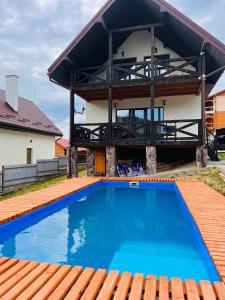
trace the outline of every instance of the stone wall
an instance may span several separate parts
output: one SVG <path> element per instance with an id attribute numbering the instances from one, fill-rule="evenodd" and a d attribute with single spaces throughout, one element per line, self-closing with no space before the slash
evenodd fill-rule
<path id="1" fill-rule="evenodd" d="M 88 148 L 87 151 L 87 162 L 86 160 L 87 168 L 87 176 L 95 176 L 95 149 L 91 148 Z"/>
<path id="2" fill-rule="evenodd" d="M 77 155 L 77 147 L 73 147 L 75 146 L 71 147 L 70 148 L 68 152 L 68 169 L 67 174 L 68 172 L 68 177 L 70 177 L 69 170 L 70 172 L 70 167 L 71 169 L 71 178 L 79 177 L 78 176 L 78 172 Z"/>
<path id="3" fill-rule="evenodd" d="M 106 147 L 106 176 L 109 177 L 114 177 L 116 174 L 116 148 L 113 146 L 109 147 Z"/>
<path id="4" fill-rule="evenodd" d="M 206 167 L 207 161 L 207 148 L 205 147 L 197 147 L 196 150 L 196 164 L 198 168 L 201 168 Z"/>
<path id="5" fill-rule="evenodd" d="M 156 147 L 154 146 L 146 146 L 146 170 L 148 175 L 155 174 L 156 174 L 157 170 L 157 158 Z"/>

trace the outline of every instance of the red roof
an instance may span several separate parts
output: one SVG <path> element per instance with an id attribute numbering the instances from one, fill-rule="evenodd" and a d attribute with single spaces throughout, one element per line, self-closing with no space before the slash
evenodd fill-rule
<path id="1" fill-rule="evenodd" d="M 69 140 L 67 139 L 60 139 L 56 141 L 56 143 L 63 147 L 65 149 L 69 148 Z"/>
<path id="2" fill-rule="evenodd" d="M 18 112 L 15 112 L 5 101 L 6 96 L 4 91 L 0 89 L 0 128 L 4 128 L 9 127 L 13 129 L 17 129 L 31 131 L 48 134 L 58 136 L 62 136 L 62 133 L 50 119 L 31 101 L 23 98 L 19 97 L 18 102 Z"/>
<path id="3" fill-rule="evenodd" d="M 64 149 L 68 149 L 70 144 L 68 139 L 65 139 L 63 138 L 58 140 L 55 142 L 64 148 Z M 86 151 L 87 149 L 82 147 L 78 147 L 78 152 Z"/>

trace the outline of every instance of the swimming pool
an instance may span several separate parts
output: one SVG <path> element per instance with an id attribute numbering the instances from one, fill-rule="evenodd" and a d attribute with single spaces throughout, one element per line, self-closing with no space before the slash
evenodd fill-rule
<path id="1" fill-rule="evenodd" d="M 134 273 L 140 272 L 146 274 L 165 275 L 169 277 L 192 278 L 198 281 L 203 279 L 213 281 L 220 280 L 199 233 L 175 183 L 140 183 L 138 187 L 130 187 L 128 182 L 113 182 L 103 181 L 65 198 L 0 227 L 0 256 L 16 257 L 20 259 L 54 262 L 64 264 L 87 266 L 97 268 L 115 269 L 121 271 L 130 271 Z"/>

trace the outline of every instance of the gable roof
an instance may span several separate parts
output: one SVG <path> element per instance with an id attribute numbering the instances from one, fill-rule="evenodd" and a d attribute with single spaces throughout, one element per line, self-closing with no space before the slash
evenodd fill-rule
<path id="1" fill-rule="evenodd" d="M 161 22 L 165 25 L 156 29 L 156 36 L 162 41 L 164 35 L 163 31 L 166 27 L 166 32 L 168 47 L 172 49 L 183 57 L 190 56 L 199 55 L 203 49 L 207 55 L 207 74 L 220 67 L 225 65 L 225 45 L 172 6 L 163 0 L 108 0 L 95 16 L 69 45 L 49 68 L 48 73 L 50 78 L 60 85 L 69 88 L 70 74 L 71 65 L 67 62 L 67 56 L 77 67 L 86 67 L 100 65 L 104 63 L 107 59 L 108 53 L 108 35 L 107 30 L 111 30 L 120 27 Z M 123 33 L 115 39 L 114 52 L 123 42 L 129 35 Z M 222 73 L 222 71 L 206 82 L 211 84 L 215 84 Z"/>
<path id="2" fill-rule="evenodd" d="M 0 89 L 0 128 L 8 128 L 16 130 L 35 132 L 56 136 L 62 136 L 62 133 L 50 119 L 31 101 L 23 98 L 19 97 L 18 102 L 18 112 L 16 112 L 5 102 L 6 96 L 5 91 Z"/>
<path id="3" fill-rule="evenodd" d="M 64 138 L 57 140 L 56 143 L 62 147 L 62 148 L 66 150 L 67 149 L 69 148 L 69 140 L 67 139 L 62 139 Z"/>
<path id="4" fill-rule="evenodd" d="M 211 99 L 215 97 L 216 96 L 223 94 L 225 95 L 225 89 L 221 90 L 217 92 L 210 95 L 209 95 L 208 99 Z"/>
<path id="5" fill-rule="evenodd" d="M 69 139 L 67 139 L 61 138 L 63 139 L 56 140 L 56 143 L 60 145 L 63 149 L 67 150 L 68 149 L 70 144 Z M 81 147 L 79 147 L 77 148 L 78 152 L 83 152 L 87 150 L 88 149 Z"/>

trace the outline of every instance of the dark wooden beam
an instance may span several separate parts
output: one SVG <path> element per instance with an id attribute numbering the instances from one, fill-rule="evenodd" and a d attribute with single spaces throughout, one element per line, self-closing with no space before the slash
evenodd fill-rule
<path id="1" fill-rule="evenodd" d="M 153 24 L 148 24 L 135 26 L 120 28 L 111 30 L 112 33 L 124 32 L 133 31 L 148 30 L 154 27 L 158 27 L 164 25 L 161 23 L 155 23 Z"/>
<path id="2" fill-rule="evenodd" d="M 155 48 L 155 36 L 154 27 L 151 27 L 151 79 L 150 100 L 151 116 L 151 120 L 154 121 L 154 110 L 155 102 L 154 104 L 155 94 L 154 79 L 155 71 L 154 66 Z"/>
<path id="3" fill-rule="evenodd" d="M 75 106 L 74 91 L 73 87 L 74 81 L 74 72 L 75 71 L 71 70 L 70 79 L 70 87 L 71 85 L 70 92 L 70 143 L 69 160 L 69 178 L 72 178 L 72 164 L 71 147 L 75 146 L 74 145 L 74 112 Z"/>
<path id="4" fill-rule="evenodd" d="M 206 129 L 205 110 L 206 92 L 206 57 L 204 53 L 204 52 L 201 53 L 202 63 L 202 72 L 201 79 L 202 83 L 201 84 L 202 88 L 201 95 L 201 109 L 202 127 L 202 137 L 203 145 L 205 145 L 206 141 Z"/>
<path id="5" fill-rule="evenodd" d="M 111 129 L 112 121 L 112 103 L 113 99 L 112 94 L 112 72 L 113 54 L 113 41 L 112 34 L 113 33 L 109 32 L 109 47 L 108 52 L 109 50 L 108 57 L 108 80 L 107 78 L 108 86 L 108 113 L 109 131 L 109 139 L 111 140 L 112 133 Z"/>

